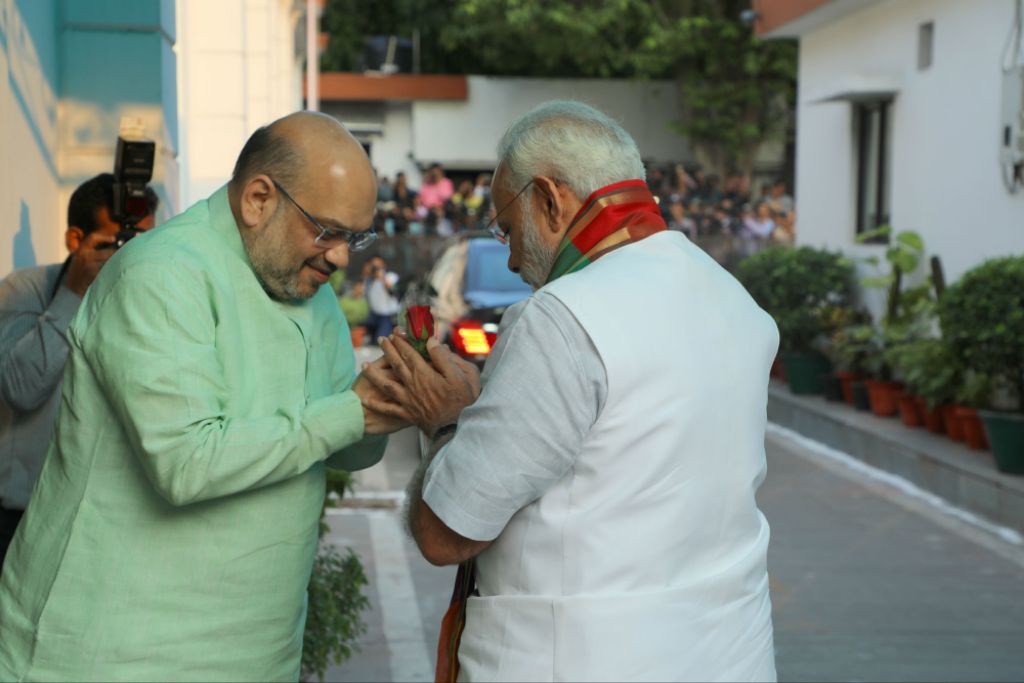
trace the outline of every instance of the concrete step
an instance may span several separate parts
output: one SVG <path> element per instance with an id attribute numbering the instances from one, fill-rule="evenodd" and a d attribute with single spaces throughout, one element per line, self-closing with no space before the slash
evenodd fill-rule
<path id="1" fill-rule="evenodd" d="M 768 419 L 880 469 L 899 476 L 955 505 L 980 515 L 994 522 L 1019 530 L 1024 530 L 1024 477 L 1003 474 L 997 471 L 990 452 L 973 450 L 942 435 L 933 434 L 921 428 L 908 428 L 897 418 L 881 418 L 867 412 L 859 411 L 844 403 L 829 402 L 819 396 L 793 395 L 783 383 L 773 380 L 769 388 Z"/>

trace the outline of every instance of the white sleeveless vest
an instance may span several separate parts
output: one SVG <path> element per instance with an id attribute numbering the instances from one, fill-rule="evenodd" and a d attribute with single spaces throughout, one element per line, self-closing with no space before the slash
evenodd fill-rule
<path id="1" fill-rule="evenodd" d="M 470 597 L 460 650 L 461 680 L 554 681 L 775 680 L 775 671 L 766 557 L 770 529 L 755 504 L 755 492 L 765 476 L 764 436 L 769 368 L 779 343 L 776 326 L 729 274 L 678 232 L 663 232 L 608 254 L 579 272 L 562 277 L 543 288 L 564 303 L 590 335 L 607 370 L 608 390 L 605 407 L 584 443 L 574 468 L 544 495 L 514 515 L 495 543 L 477 558 L 479 597 Z"/>

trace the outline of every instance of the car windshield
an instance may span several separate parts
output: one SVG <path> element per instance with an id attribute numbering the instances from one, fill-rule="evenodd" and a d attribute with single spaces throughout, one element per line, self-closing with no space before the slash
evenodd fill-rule
<path id="1" fill-rule="evenodd" d="M 509 251 L 507 247 L 496 242 L 489 241 L 481 245 L 471 244 L 466 271 L 465 287 L 466 291 L 486 291 L 515 292 L 522 291 L 528 293 L 532 290 L 518 275 L 510 271 L 507 266 Z"/>

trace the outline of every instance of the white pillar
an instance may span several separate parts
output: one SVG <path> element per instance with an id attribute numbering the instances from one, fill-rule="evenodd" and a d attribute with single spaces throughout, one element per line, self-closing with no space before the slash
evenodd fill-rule
<path id="1" fill-rule="evenodd" d="M 307 86 L 306 109 L 312 111 L 319 111 L 319 94 L 318 90 L 319 72 L 318 37 L 319 37 L 318 4 L 317 0 L 306 0 L 306 46 L 307 50 L 306 71 Z"/>

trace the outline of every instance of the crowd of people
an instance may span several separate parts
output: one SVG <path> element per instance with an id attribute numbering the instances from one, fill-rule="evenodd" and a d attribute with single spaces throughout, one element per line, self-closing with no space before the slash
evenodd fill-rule
<path id="1" fill-rule="evenodd" d="M 654 165 L 647 165 L 647 185 L 659 203 L 662 214 L 671 229 L 682 231 L 692 239 L 716 235 L 728 235 L 756 242 L 775 242 L 790 245 L 794 240 L 795 206 L 793 198 L 788 193 L 785 181 L 781 179 L 761 185 L 759 196 L 752 195 L 748 177 L 740 172 L 730 172 L 722 184 L 718 175 L 709 175 L 699 168 L 688 171 L 680 163 L 669 169 Z"/>
<path id="2" fill-rule="evenodd" d="M 481 228 L 485 224 L 492 206 L 490 188 L 490 174 L 480 173 L 473 182 L 467 179 L 460 181 L 457 188 L 447 176 L 441 164 L 435 162 L 428 169 L 418 191 L 409 187 L 405 172 L 398 172 L 393 181 L 383 176 L 378 176 L 378 212 L 376 218 L 377 231 L 390 235 L 411 234 L 429 234 L 448 236 L 460 232 Z"/>
<path id="3" fill-rule="evenodd" d="M 683 232 L 692 239 L 720 235 L 737 237 L 755 243 L 773 243 L 790 244 L 794 242 L 795 204 L 783 178 L 761 185 L 759 196 L 752 195 L 749 177 L 738 171 L 728 173 L 723 184 L 717 175 L 707 174 L 700 168 L 686 169 L 681 163 L 668 167 L 653 163 L 646 163 L 647 183 L 669 228 Z M 494 214 L 490 174 L 480 173 L 474 181 L 465 178 L 456 186 L 439 163 L 434 163 L 427 170 L 419 190 L 410 187 L 406 173 L 398 172 L 393 181 L 385 176 L 378 176 L 378 211 L 375 224 L 379 232 L 390 235 L 419 234 L 447 236 L 460 232 L 482 229 Z"/>

